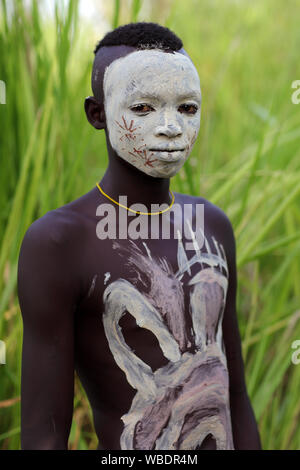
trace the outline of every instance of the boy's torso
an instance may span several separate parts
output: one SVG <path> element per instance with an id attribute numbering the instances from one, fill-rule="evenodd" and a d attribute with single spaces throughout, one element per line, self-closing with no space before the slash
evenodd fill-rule
<path id="1" fill-rule="evenodd" d="M 211 211 L 213 206 L 205 200 L 175 193 L 177 204 L 204 204 L 204 242 L 199 250 L 185 250 L 186 237 L 182 232 L 182 241 L 175 238 L 171 227 L 171 238 L 166 240 L 140 239 L 114 239 L 99 240 L 96 234 L 96 227 L 100 217 L 90 215 L 84 218 L 84 236 L 81 242 L 80 273 L 86 294 L 76 309 L 75 322 L 75 358 L 76 370 L 90 400 L 100 449 L 160 449 L 233 448 L 228 391 L 228 375 L 222 337 L 222 319 L 224 312 L 228 282 L 226 248 L 222 243 L 222 235 L 216 232 Z M 76 206 L 76 202 L 68 205 L 73 211 L 84 212 L 83 205 Z M 195 228 L 195 219 L 190 226 Z"/>

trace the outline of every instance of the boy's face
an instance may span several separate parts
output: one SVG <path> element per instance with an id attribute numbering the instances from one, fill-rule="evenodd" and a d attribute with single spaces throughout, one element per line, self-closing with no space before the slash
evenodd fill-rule
<path id="1" fill-rule="evenodd" d="M 154 177 L 172 177 L 180 170 L 190 153 L 199 131 L 201 110 L 201 92 L 198 74 L 192 62 L 184 55 L 180 53 L 167 53 L 156 50 L 145 50 L 133 52 L 112 62 L 106 69 L 104 77 L 104 101 L 107 129 L 111 145 L 119 156 L 143 172 Z"/>

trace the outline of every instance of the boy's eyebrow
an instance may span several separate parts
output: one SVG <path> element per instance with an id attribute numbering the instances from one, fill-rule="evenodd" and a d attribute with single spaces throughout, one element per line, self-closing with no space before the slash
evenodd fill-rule
<path id="1" fill-rule="evenodd" d="M 142 90 L 136 90 L 133 92 L 128 94 L 126 98 L 129 99 L 142 98 L 140 97 L 151 99 L 155 99 L 157 100 L 161 98 L 159 95 L 152 92 L 151 93 L 147 92 L 143 92 Z"/>
<path id="2" fill-rule="evenodd" d="M 135 90 L 134 92 L 127 95 L 126 100 L 138 98 L 142 98 L 153 99 L 158 100 L 162 98 L 159 94 L 156 94 L 152 92 L 146 92 L 148 91 L 143 92 L 143 90 Z M 178 100 L 193 99 L 198 100 L 201 104 L 202 98 L 201 93 L 195 90 L 190 92 L 185 93 L 178 96 Z"/>
<path id="3" fill-rule="evenodd" d="M 195 90 L 196 91 L 188 92 L 190 93 L 185 93 L 179 96 L 179 100 L 190 99 L 195 99 L 201 102 L 202 101 L 202 97 L 201 93 Z"/>

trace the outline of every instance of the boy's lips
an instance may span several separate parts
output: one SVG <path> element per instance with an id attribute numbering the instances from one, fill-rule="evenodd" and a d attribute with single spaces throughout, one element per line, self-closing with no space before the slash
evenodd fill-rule
<path id="1" fill-rule="evenodd" d="M 175 162 L 179 160 L 180 158 L 180 154 L 186 149 L 182 148 L 172 148 L 168 149 L 164 148 L 151 148 L 150 151 L 157 154 L 156 158 L 161 161 L 168 162 Z"/>

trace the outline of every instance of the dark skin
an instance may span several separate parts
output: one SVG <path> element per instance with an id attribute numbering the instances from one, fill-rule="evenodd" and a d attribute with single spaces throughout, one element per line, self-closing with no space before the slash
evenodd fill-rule
<path id="1" fill-rule="evenodd" d="M 111 280 L 128 277 L 128 272 L 124 262 L 117 251 L 112 248 L 112 239 L 98 240 L 95 229 L 100 217 L 95 216 L 98 204 L 110 202 L 95 187 L 78 199 L 46 214 L 31 225 L 25 234 L 20 253 L 18 271 L 18 290 L 24 328 L 23 339 L 21 409 L 21 449 L 67 449 L 73 410 L 74 386 L 74 370 L 78 375 L 88 396 L 93 413 L 95 430 L 99 440 L 99 449 L 120 449 L 120 436 L 124 427 L 120 417 L 128 412 L 136 392 L 127 381 L 124 373 L 115 362 L 108 345 L 101 319 L 104 308 L 102 297 L 106 287 L 104 283 L 105 273 L 111 272 Z M 213 236 L 224 246 L 229 270 L 229 282 L 223 321 L 223 335 L 229 378 L 229 391 L 234 449 L 260 449 L 261 445 L 254 414 L 247 394 L 239 331 L 236 313 L 236 251 L 234 235 L 230 221 L 222 210 L 202 197 L 195 197 L 175 192 L 175 200 L 178 205 L 204 203 L 205 235 L 209 241 Z M 100 184 L 104 191 L 117 201 L 120 195 L 127 195 L 128 206 L 136 202 L 142 202 L 151 212 L 151 204 L 170 203 L 169 178 L 154 178 L 140 171 L 118 156 L 110 145 L 106 127 L 102 83 L 105 66 L 117 58 L 126 55 L 136 49 L 126 46 L 104 47 L 94 65 L 98 68 L 97 80 L 93 82 L 94 97 L 88 97 L 85 102 L 85 109 L 88 120 L 97 129 L 104 129 L 106 134 L 109 164 Z M 128 312 L 121 319 L 122 332 L 127 343 L 135 353 L 155 371 L 167 363 L 154 335 L 147 329 L 139 327 Z M 166 257 L 175 269 L 177 262 L 177 239 L 168 240 L 146 240 L 151 253 L 161 257 Z M 202 444 L 201 449 L 215 449 L 215 441 L 209 436 Z M 142 241 L 138 239 L 137 244 L 141 247 Z"/>

